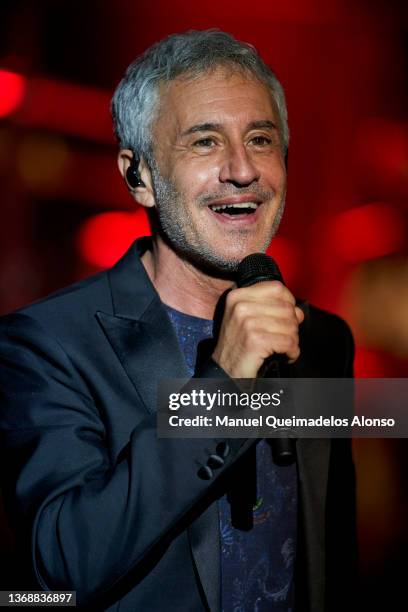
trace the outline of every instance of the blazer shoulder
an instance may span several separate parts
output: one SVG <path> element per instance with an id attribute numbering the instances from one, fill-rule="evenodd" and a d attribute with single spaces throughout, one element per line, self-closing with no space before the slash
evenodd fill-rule
<path id="1" fill-rule="evenodd" d="M 341 338 L 353 339 L 352 331 L 348 323 L 343 318 L 338 315 L 322 309 L 321 309 L 311 304 L 309 306 L 309 317 L 310 321 L 309 324 L 314 332 L 328 334 Z"/>
<path id="2" fill-rule="evenodd" d="M 17 310 L 1 318 L 1 322 L 16 320 L 23 321 L 29 319 L 37 321 L 44 329 L 59 334 L 82 325 L 88 325 L 90 320 L 94 318 L 96 310 L 102 310 L 108 312 L 112 312 L 112 301 L 107 272 L 104 271 L 68 286 Z"/>
<path id="3" fill-rule="evenodd" d="M 337 315 L 321 309 L 313 305 L 308 304 L 306 308 L 306 317 L 300 328 L 300 334 L 301 352 L 305 361 L 313 365 L 313 369 L 323 377 L 353 377 L 354 345 L 354 339 L 350 328 L 346 321 Z"/>

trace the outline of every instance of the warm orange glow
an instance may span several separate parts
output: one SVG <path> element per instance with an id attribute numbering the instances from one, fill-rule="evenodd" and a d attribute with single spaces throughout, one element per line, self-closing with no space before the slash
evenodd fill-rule
<path id="1" fill-rule="evenodd" d="M 23 138 L 17 150 L 16 163 L 16 169 L 19 177 L 25 186 L 31 190 L 41 189 L 44 192 L 48 188 L 52 190 L 59 182 L 63 180 L 70 160 L 70 155 L 66 144 L 62 138 L 57 136 L 46 134 L 38 134 L 34 133 Z"/>

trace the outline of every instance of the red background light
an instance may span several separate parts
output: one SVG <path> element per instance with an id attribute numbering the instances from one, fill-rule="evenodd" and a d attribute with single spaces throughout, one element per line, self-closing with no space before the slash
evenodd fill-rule
<path id="1" fill-rule="evenodd" d="M 77 238 L 77 242 L 81 255 L 87 263 L 98 268 L 105 268 L 114 265 L 129 247 L 135 239 L 143 236 L 150 235 L 150 229 L 145 211 L 141 207 L 135 213 L 117 212 L 107 212 L 89 218 L 80 229 Z"/>
<path id="2" fill-rule="evenodd" d="M 405 219 L 399 210 L 387 204 L 374 203 L 365 206 L 353 208 L 340 214 L 330 222 L 328 229 L 328 240 L 336 254 L 348 262 L 355 263 L 397 252 L 402 248 L 405 238 Z"/>
<path id="3" fill-rule="evenodd" d="M 293 241 L 284 237 L 278 236 L 273 239 L 271 244 L 267 250 L 267 254 L 274 258 L 278 264 L 286 285 L 290 287 L 296 285 L 297 276 L 300 272 L 299 267 L 299 259 L 296 247 Z"/>
<path id="4" fill-rule="evenodd" d="M 0 117 L 4 117 L 16 111 L 21 104 L 24 98 L 26 87 L 25 79 L 21 76 L 15 73 L 3 70 L 0 70 Z"/>

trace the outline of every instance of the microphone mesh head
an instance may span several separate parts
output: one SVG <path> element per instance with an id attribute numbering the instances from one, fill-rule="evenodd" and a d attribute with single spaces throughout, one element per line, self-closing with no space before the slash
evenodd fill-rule
<path id="1" fill-rule="evenodd" d="M 264 253 L 253 253 L 244 258 L 240 263 L 237 269 L 237 287 L 246 287 L 262 281 L 275 280 L 283 281 L 279 268 L 275 261 L 269 256 Z"/>

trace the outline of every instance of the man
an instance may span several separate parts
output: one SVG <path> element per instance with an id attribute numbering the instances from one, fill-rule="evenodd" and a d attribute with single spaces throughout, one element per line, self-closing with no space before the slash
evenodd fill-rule
<path id="1" fill-rule="evenodd" d="M 234 284 L 236 266 L 248 254 L 265 250 L 278 227 L 285 201 L 288 134 L 284 96 L 279 82 L 252 48 L 217 30 L 174 35 L 150 48 L 130 66 L 113 99 L 113 118 L 120 145 L 119 168 L 134 199 L 149 210 L 154 240 L 139 240 L 115 267 L 3 319 L 1 329 L 2 443 L 7 469 L 4 480 L 6 502 L 35 582 L 42 589 L 76 589 L 79 603 L 94 608 L 150 611 L 219 610 L 325 610 L 344 600 L 353 571 L 353 469 L 349 445 L 346 441 L 298 440 L 296 466 L 275 466 L 266 441 L 157 439 L 155 414 L 158 380 L 193 375 L 204 378 L 254 378 L 267 358 L 276 353 L 286 355 L 294 376 L 351 376 L 354 345 L 349 330 L 340 319 L 296 301 L 284 284 L 273 280 L 238 290 Z M 245 499 L 249 457 L 256 460 L 257 495 L 249 528 L 232 515 Z M 201 365 L 196 363 L 197 344 L 211 335 L 215 307 L 221 295 L 229 289 L 214 351 Z"/>

